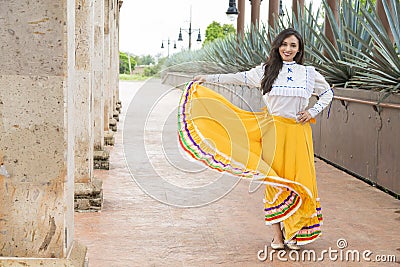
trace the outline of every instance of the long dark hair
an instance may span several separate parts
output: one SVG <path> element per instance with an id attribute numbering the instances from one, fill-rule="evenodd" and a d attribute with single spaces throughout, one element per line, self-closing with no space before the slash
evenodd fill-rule
<path id="1" fill-rule="evenodd" d="M 264 75 L 261 81 L 261 89 L 263 95 L 271 91 L 272 85 L 276 79 L 283 65 L 283 62 L 279 52 L 279 48 L 282 44 L 285 39 L 290 36 L 293 35 L 298 39 L 299 43 L 299 50 L 295 57 L 294 56 L 294 61 L 299 64 L 303 64 L 304 60 L 304 42 L 302 37 L 299 32 L 291 28 L 289 28 L 280 32 L 276 37 L 272 43 L 271 48 L 270 54 L 268 58 L 264 64 Z"/>

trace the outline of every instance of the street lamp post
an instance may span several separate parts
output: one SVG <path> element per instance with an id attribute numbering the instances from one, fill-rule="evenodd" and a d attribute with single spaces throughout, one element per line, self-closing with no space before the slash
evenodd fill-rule
<path id="1" fill-rule="evenodd" d="M 168 48 L 167 57 L 169 57 L 170 45 L 170 38 L 167 39 L 169 40 L 162 40 L 162 44 L 161 47 L 163 50 L 164 46 L 164 41 L 168 42 L 167 43 Z M 176 41 L 174 41 L 174 47 L 172 48 L 176 49 L 177 48 L 176 43 Z"/>
<path id="2" fill-rule="evenodd" d="M 199 42 L 203 41 L 201 39 L 200 29 L 192 29 L 191 23 L 192 19 L 192 11 L 190 8 L 190 16 L 189 27 L 188 29 L 184 29 L 180 28 L 179 36 L 178 37 L 178 41 L 183 41 L 182 34 L 182 30 L 186 31 L 188 33 L 189 37 L 189 50 L 191 50 L 192 43 L 191 42 L 191 37 L 192 33 L 198 31 L 198 36 L 196 41 Z"/>
<path id="3" fill-rule="evenodd" d="M 236 7 L 236 0 L 229 0 L 229 6 L 226 12 L 227 15 L 229 20 L 232 21 L 236 20 L 239 14 L 239 12 L 237 8 Z"/>
<path id="4" fill-rule="evenodd" d="M 226 12 L 227 15 L 229 20 L 233 21 L 237 18 L 237 36 L 239 36 L 243 37 L 244 33 L 244 22 L 245 16 L 245 0 L 238 0 L 238 6 L 236 9 L 236 0 L 229 0 L 229 6 Z"/>
<path id="5" fill-rule="evenodd" d="M 279 7 L 279 16 L 284 16 L 285 14 L 283 10 L 283 7 L 282 0 L 280 0 Z"/>
<path id="6" fill-rule="evenodd" d="M 243 35 L 244 27 L 244 12 L 245 7 L 244 0 L 238 0 L 238 8 L 236 8 L 236 0 L 229 0 L 229 6 L 226 12 L 227 15 L 230 20 L 233 21 L 237 18 L 237 32 L 238 36 Z M 282 0 L 275 0 L 269 0 L 269 16 L 268 20 L 269 24 L 273 27 L 274 16 L 283 16 L 285 15 L 283 11 Z M 252 14 L 251 20 L 253 25 L 258 24 L 259 16 L 259 11 L 262 0 L 250 0 L 252 5 L 251 16 Z M 304 5 L 304 0 L 293 0 L 293 3 L 299 1 L 301 7 Z"/>

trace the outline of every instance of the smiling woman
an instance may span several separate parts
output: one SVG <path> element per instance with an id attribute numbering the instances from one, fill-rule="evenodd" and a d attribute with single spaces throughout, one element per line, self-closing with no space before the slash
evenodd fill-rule
<path id="1" fill-rule="evenodd" d="M 274 237 L 271 244 L 272 249 L 283 249 L 285 244 L 289 249 L 299 250 L 299 246 L 312 242 L 321 235 L 322 216 L 316 182 L 311 128 L 310 123 L 315 123 L 315 118 L 332 100 L 333 92 L 327 82 L 313 67 L 302 65 L 304 60 L 304 43 L 301 35 L 293 29 L 287 29 L 279 33 L 272 43 L 271 51 L 264 65 L 240 73 L 196 76 L 183 93 L 179 118 L 180 131 L 179 136 L 183 148 L 193 157 L 203 162 L 211 168 L 227 172 L 240 177 L 251 178 L 265 184 L 265 223 L 272 226 Z M 198 85 L 199 82 L 235 84 L 261 88 L 266 111 L 258 112 L 242 111 L 220 95 L 205 87 Z M 311 96 L 314 91 L 320 98 L 313 107 L 307 108 Z M 215 146 L 209 147 L 210 139 Z"/>
<path id="2" fill-rule="evenodd" d="M 279 48 L 279 52 L 281 57 L 283 60 L 284 61 L 290 62 L 293 61 L 295 56 L 296 56 L 299 51 L 299 42 L 297 38 L 293 35 L 288 37 L 284 40 Z"/>

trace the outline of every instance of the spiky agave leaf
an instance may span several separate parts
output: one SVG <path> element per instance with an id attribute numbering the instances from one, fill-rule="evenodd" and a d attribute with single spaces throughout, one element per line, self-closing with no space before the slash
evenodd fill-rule
<path id="1" fill-rule="evenodd" d="M 238 45 L 239 51 L 238 62 L 241 66 L 243 70 L 251 68 L 265 62 L 267 56 L 271 45 L 268 39 L 267 32 L 263 23 L 261 28 L 256 27 L 252 25 L 250 27 L 244 34 L 244 37 L 238 39 Z"/>
<path id="2" fill-rule="evenodd" d="M 384 0 L 383 2 L 391 31 L 393 35 L 394 43 L 393 43 L 384 27 L 375 10 L 372 14 L 365 8 L 361 8 L 361 14 L 357 12 L 353 9 L 353 12 L 358 16 L 361 26 L 373 37 L 373 42 L 368 42 L 362 41 L 360 37 L 349 27 L 345 27 L 346 32 L 354 38 L 357 39 L 363 48 L 357 50 L 354 46 L 349 48 L 355 53 L 346 55 L 348 65 L 353 66 L 356 70 L 356 75 L 353 76 L 349 83 L 355 86 L 359 86 L 366 89 L 382 90 L 387 92 L 398 93 L 400 86 L 400 56 L 397 43 L 400 39 L 399 25 L 398 25 L 400 13 L 400 3 L 395 0 L 389 0 L 393 11 L 391 13 L 388 5 L 388 1 Z"/>
<path id="3" fill-rule="evenodd" d="M 355 47 L 360 47 L 359 42 L 346 33 L 343 28 L 345 25 L 355 31 L 359 36 L 363 36 L 363 39 L 369 39 L 371 38 L 366 31 L 365 32 L 361 26 L 357 16 L 352 12 L 352 6 L 354 6 L 356 10 L 359 10 L 361 4 L 359 0 L 341 2 L 339 17 L 338 22 L 336 19 L 333 12 L 325 0 L 324 0 L 323 4 L 326 11 L 325 15 L 327 18 L 331 27 L 334 38 L 333 43 L 323 34 L 325 25 L 319 25 L 316 20 L 316 17 L 311 17 L 314 23 L 312 26 L 308 23 L 304 23 L 305 26 L 316 41 L 309 43 L 306 47 L 306 51 L 310 58 L 312 63 L 316 65 L 317 69 L 324 75 L 329 82 L 338 86 L 347 86 L 347 82 L 356 74 L 354 68 L 346 63 L 345 54 L 354 54 L 354 50 L 348 48 L 346 44 L 350 44 Z"/>
<path id="4" fill-rule="evenodd" d="M 265 28 L 259 29 L 256 27 L 251 27 L 245 31 L 243 39 L 233 34 L 223 39 L 218 39 L 199 50 L 191 52 L 184 52 L 176 54 L 166 61 L 164 69 L 168 68 L 171 71 L 181 71 L 193 73 L 224 73 L 242 71 L 256 66 L 264 62 L 268 53 L 268 47 L 270 47 L 270 43 Z"/>

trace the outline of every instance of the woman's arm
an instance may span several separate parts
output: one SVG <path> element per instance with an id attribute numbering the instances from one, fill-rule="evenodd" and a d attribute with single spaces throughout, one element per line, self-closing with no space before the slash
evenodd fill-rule
<path id="1" fill-rule="evenodd" d="M 229 84 L 246 85 L 250 87 L 259 87 L 262 77 L 264 73 L 262 66 L 261 65 L 247 71 L 234 73 L 224 74 L 199 75 L 194 78 L 195 81 L 213 83 Z"/>
<path id="2" fill-rule="evenodd" d="M 319 72 L 315 71 L 315 80 L 314 91 L 318 96 L 319 98 L 315 105 L 309 109 L 308 110 L 312 118 L 315 118 L 321 111 L 327 107 L 332 100 L 333 98 L 333 91 L 325 79 Z"/>

